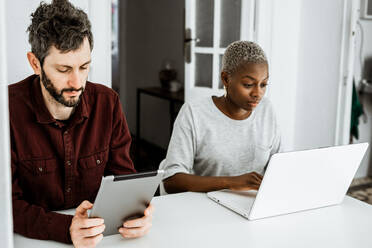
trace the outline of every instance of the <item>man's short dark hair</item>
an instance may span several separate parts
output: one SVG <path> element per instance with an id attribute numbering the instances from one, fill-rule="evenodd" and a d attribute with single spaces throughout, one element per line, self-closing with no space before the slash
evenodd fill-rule
<path id="1" fill-rule="evenodd" d="M 46 56 L 51 46 L 55 46 L 59 51 L 66 52 L 77 50 L 82 44 L 85 38 L 87 37 L 89 41 L 91 51 L 93 47 L 93 37 L 91 31 L 91 25 L 86 13 L 82 10 L 73 6 L 73 5 L 66 0 L 53 0 L 51 4 L 47 4 L 41 1 L 40 5 L 31 16 L 32 21 L 27 30 L 29 33 L 29 42 L 31 46 L 31 50 L 39 60 L 42 65 Z"/>

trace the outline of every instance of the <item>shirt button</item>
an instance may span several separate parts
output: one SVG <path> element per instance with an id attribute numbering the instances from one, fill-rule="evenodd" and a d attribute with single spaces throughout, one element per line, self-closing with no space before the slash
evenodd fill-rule
<path id="1" fill-rule="evenodd" d="M 101 160 L 96 160 L 97 165 L 101 164 Z"/>
<path id="2" fill-rule="evenodd" d="M 40 167 L 38 168 L 41 173 L 43 170 L 43 169 L 44 168 Z"/>
<path id="3" fill-rule="evenodd" d="M 70 186 L 69 188 L 65 189 L 67 190 L 65 191 L 69 193 L 71 190 Z"/>
<path id="4" fill-rule="evenodd" d="M 71 161 L 67 160 L 69 161 L 66 161 L 67 166 L 68 165 L 71 165 Z"/>

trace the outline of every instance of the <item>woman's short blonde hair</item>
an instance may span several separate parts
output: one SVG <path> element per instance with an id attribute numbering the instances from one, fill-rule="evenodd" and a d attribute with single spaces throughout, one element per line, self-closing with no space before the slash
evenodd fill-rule
<path id="1" fill-rule="evenodd" d="M 265 54 L 263 50 L 259 45 L 254 42 L 250 41 L 235 41 L 228 46 L 223 56 L 222 61 L 222 71 L 227 72 L 225 73 L 231 74 L 235 72 L 242 64 L 248 63 L 252 63 L 259 64 L 268 62 Z"/>

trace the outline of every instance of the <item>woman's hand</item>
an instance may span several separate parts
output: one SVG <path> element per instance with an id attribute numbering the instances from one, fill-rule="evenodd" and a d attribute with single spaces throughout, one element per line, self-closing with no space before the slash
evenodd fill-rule
<path id="1" fill-rule="evenodd" d="M 246 191 L 249 190 L 258 190 L 260 186 L 263 176 L 255 172 L 250 172 L 252 173 L 249 173 L 238 176 L 231 177 L 231 181 L 229 189 L 232 190 Z"/>

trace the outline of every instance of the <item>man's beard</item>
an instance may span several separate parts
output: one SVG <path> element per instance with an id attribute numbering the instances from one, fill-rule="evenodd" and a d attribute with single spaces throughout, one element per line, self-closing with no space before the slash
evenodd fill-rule
<path id="1" fill-rule="evenodd" d="M 41 67 L 41 72 L 42 76 L 41 81 L 45 88 L 54 99 L 58 102 L 62 104 L 67 107 L 76 107 L 79 103 L 80 101 L 85 88 L 84 87 L 78 88 L 80 89 L 70 88 L 63 88 L 59 94 L 57 90 L 54 86 L 50 79 L 46 76 L 45 71 Z M 63 93 L 66 92 L 71 92 L 73 91 L 81 91 L 81 93 L 77 99 L 68 99 L 68 100 L 63 97 Z"/>

